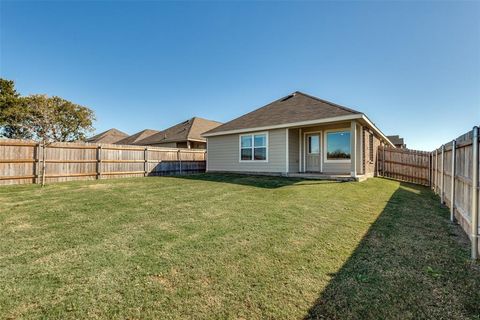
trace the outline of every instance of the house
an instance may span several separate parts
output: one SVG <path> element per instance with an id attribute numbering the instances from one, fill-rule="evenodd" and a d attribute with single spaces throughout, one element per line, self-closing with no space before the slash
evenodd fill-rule
<path id="1" fill-rule="evenodd" d="M 386 137 L 396 146 L 394 147 L 405 149 L 407 148 L 406 143 L 405 145 L 404 140 L 402 137 L 401 139 L 399 135 L 391 135 Z"/>
<path id="2" fill-rule="evenodd" d="M 231 172 L 296 176 L 307 176 L 304 174 L 331 175 L 358 180 L 373 176 L 376 168 L 377 147 L 382 144 L 394 146 L 389 140 L 365 114 L 297 91 L 267 105 L 217 127 L 203 134 L 207 139 L 207 172 Z"/>
<path id="3" fill-rule="evenodd" d="M 195 117 L 175 125 L 150 136 L 137 142 L 141 145 L 162 147 L 183 148 L 206 149 L 206 139 L 201 135 L 205 132 L 218 127 L 222 123 L 197 117 Z"/>
<path id="4" fill-rule="evenodd" d="M 146 129 L 129 136 L 128 136 L 123 139 L 116 142 L 116 144 L 129 145 L 142 145 L 138 142 L 149 137 L 159 132 L 160 131 L 150 129 Z"/>
<path id="5" fill-rule="evenodd" d="M 117 129 L 113 128 L 110 129 L 87 139 L 86 142 L 93 143 L 104 143 L 111 144 L 115 143 L 120 140 L 125 138 L 129 135 Z"/>

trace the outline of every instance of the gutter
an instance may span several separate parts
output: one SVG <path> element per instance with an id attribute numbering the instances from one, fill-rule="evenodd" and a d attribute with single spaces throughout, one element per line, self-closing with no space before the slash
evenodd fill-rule
<path id="1" fill-rule="evenodd" d="M 281 124 L 277 125 L 249 128 L 222 131 L 210 133 L 205 133 L 201 135 L 204 137 L 210 137 L 250 132 L 286 128 L 313 125 L 315 125 L 343 121 L 360 119 L 367 123 L 373 130 L 376 133 L 389 145 L 395 148 L 392 142 L 377 128 L 373 122 L 369 120 L 367 116 L 362 113 L 357 114 L 349 115 L 314 120 L 310 120 L 298 122 Z"/>

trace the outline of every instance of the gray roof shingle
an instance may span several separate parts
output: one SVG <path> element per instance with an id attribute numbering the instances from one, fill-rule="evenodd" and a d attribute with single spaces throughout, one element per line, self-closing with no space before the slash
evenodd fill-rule
<path id="1" fill-rule="evenodd" d="M 298 91 L 291 94 L 244 115 L 232 120 L 205 133 L 214 133 L 226 131 L 272 126 L 305 121 L 322 119 L 340 116 L 356 114 L 361 114 L 361 112 L 348 108 L 339 105 L 325 100 L 320 99 Z"/>
<path id="2" fill-rule="evenodd" d="M 86 142 L 93 143 L 108 143 L 112 144 L 126 137 L 129 135 L 115 128 L 112 128 L 108 130 L 91 137 L 86 140 Z"/>

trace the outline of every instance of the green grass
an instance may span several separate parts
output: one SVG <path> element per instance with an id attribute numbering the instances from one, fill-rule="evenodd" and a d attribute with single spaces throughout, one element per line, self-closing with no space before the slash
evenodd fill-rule
<path id="1" fill-rule="evenodd" d="M 0 318 L 23 318 L 76 319 L 80 318 L 125 319 L 189 319 L 293 319 L 297 318 L 380 319 L 390 318 L 413 319 L 446 319 L 479 318 L 480 302 L 480 273 L 478 266 L 469 262 L 468 244 L 459 229 L 448 222 L 448 212 L 428 189 L 388 180 L 373 179 L 360 183 L 340 183 L 229 175 L 198 175 L 185 178 L 162 177 L 54 184 L 41 188 L 36 185 L 0 187 Z"/>

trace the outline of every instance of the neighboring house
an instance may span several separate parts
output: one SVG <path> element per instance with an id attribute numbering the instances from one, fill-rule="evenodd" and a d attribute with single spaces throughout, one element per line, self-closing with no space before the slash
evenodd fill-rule
<path id="1" fill-rule="evenodd" d="M 393 145 L 386 136 L 362 113 L 300 92 L 296 92 L 215 128 L 202 135 L 207 138 L 207 171 L 275 174 L 296 176 L 305 173 L 314 173 L 342 175 L 358 179 L 375 175 L 377 150 L 380 144 Z"/>
<path id="2" fill-rule="evenodd" d="M 129 145 L 142 145 L 138 143 L 138 142 L 151 136 L 159 132 L 160 131 L 150 129 L 146 129 L 129 136 L 128 136 L 123 139 L 116 142 L 116 144 Z"/>
<path id="3" fill-rule="evenodd" d="M 195 117 L 188 120 L 161 131 L 145 139 L 139 141 L 137 144 L 144 145 L 164 147 L 183 148 L 206 149 L 206 139 L 201 135 L 205 132 L 218 127 L 222 123 L 214 121 Z"/>
<path id="4" fill-rule="evenodd" d="M 108 130 L 94 136 L 87 139 L 86 142 L 93 143 L 104 143 L 111 144 L 115 143 L 120 140 L 125 138 L 129 135 L 117 129 L 113 128 Z"/>
<path id="5" fill-rule="evenodd" d="M 406 143 L 405 145 L 404 140 L 402 137 L 401 139 L 399 135 L 392 135 L 387 137 L 395 146 L 395 147 L 404 149 L 407 148 Z"/>

